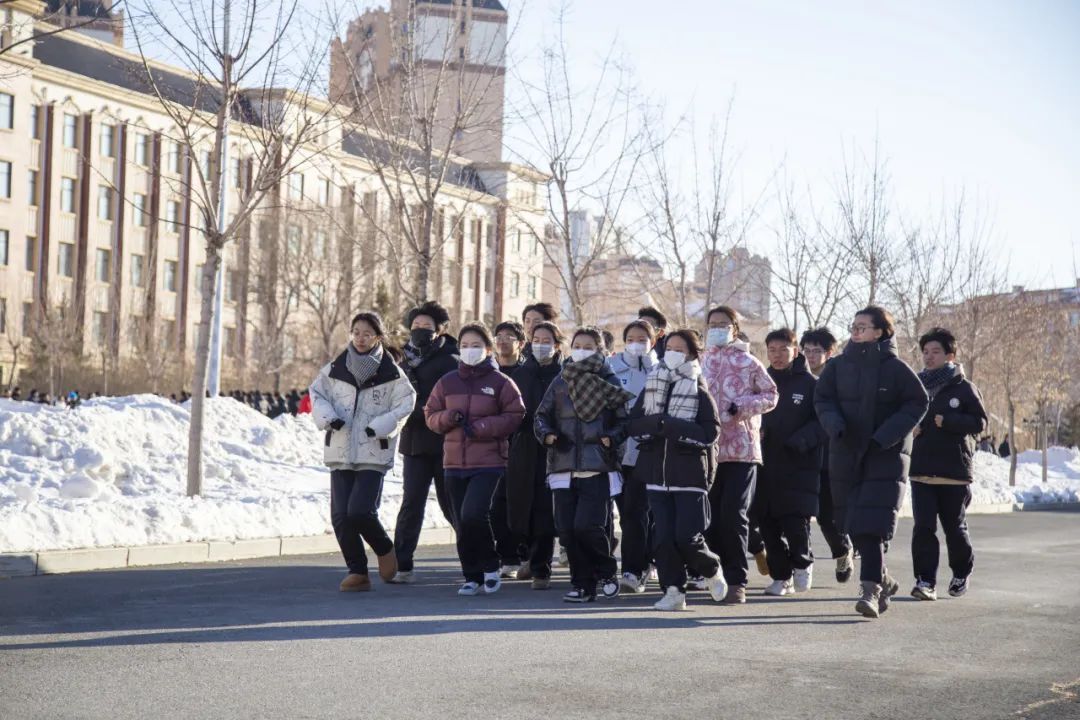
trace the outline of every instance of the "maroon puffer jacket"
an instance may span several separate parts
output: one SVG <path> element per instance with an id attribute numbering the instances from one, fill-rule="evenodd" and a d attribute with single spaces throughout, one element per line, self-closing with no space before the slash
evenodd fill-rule
<path id="1" fill-rule="evenodd" d="M 515 432 L 525 416 L 525 409 L 520 391 L 511 379 L 499 372 L 492 359 L 473 367 L 459 362 L 459 369 L 446 375 L 437 382 L 424 408 L 427 427 L 444 436 L 443 464 L 445 469 L 472 469 L 505 468 L 508 456 L 508 438 Z M 461 425 L 453 422 L 459 411 L 465 422 Z"/>

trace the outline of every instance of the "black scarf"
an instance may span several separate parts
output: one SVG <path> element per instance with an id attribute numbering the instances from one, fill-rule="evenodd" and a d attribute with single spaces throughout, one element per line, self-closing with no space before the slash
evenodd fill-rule
<path id="1" fill-rule="evenodd" d="M 961 364 L 951 363 L 947 364 L 935 370 L 924 370 L 918 373 L 919 378 L 927 392 L 932 401 L 939 392 L 957 377 L 963 377 L 963 370 Z"/>

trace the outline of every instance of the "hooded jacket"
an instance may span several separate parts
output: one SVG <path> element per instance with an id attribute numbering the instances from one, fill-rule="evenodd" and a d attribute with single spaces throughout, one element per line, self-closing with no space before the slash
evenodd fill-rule
<path id="1" fill-rule="evenodd" d="M 913 428 L 922 420 L 928 406 L 927 394 L 915 373 L 898 357 L 895 340 L 890 338 L 876 343 L 849 343 L 841 354 L 826 365 L 815 391 L 815 410 L 829 438 L 829 472 L 837 527 L 852 535 L 864 534 L 892 539 L 909 472 Z"/>
<path id="2" fill-rule="evenodd" d="M 718 462 L 730 462 L 761 463 L 760 433 L 761 415 L 773 409 L 777 403 L 777 388 L 761 363 L 749 351 L 749 344 L 739 341 L 735 341 L 723 346 L 708 348 L 702 359 L 703 375 L 716 404 L 721 423 L 718 445 Z M 729 408 L 734 403 L 738 409 L 736 415 L 729 414 Z"/>
<path id="3" fill-rule="evenodd" d="M 910 470 L 911 476 L 930 476 L 970 482 L 974 479 L 972 466 L 977 437 L 986 430 L 988 418 L 979 391 L 964 375 L 962 366 L 957 365 L 952 378 L 941 388 L 930 402 L 928 410 L 920 425 L 920 434 L 914 438 Z M 942 428 L 937 426 L 934 419 L 938 414 L 943 416 Z"/>
<path id="4" fill-rule="evenodd" d="M 443 437 L 427 427 L 424 412 L 424 408 L 436 383 L 445 375 L 458 369 L 458 345 L 456 339 L 448 335 L 442 335 L 443 343 L 422 356 L 420 362 L 414 368 L 407 359 L 402 365 L 416 392 L 416 405 L 407 422 L 402 433 L 400 452 L 404 455 L 414 456 L 423 455 L 441 456 L 443 452 Z"/>

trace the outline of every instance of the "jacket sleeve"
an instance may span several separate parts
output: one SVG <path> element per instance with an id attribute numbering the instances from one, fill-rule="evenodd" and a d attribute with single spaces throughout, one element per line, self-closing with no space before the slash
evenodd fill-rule
<path id="1" fill-rule="evenodd" d="M 710 447 L 717 440 L 720 430 L 720 423 L 715 402 L 706 388 L 699 388 L 698 397 L 698 412 L 694 421 L 675 418 L 669 416 L 664 419 L 663 430 L 665 437 L 684 445 L 695 447 Z"/>
<path id="2" fill-rule="evenodd" d="M 814 401 L 815 411 L 820 422 L 828 437 L 837 440 L 842 438 L 847 427 L 841 411 L 837 395 L 837 362 L 833 361 L 826 365 L 815 388 Z"/>
<path id="3" fill-rule="evenodd" d="M 628 435 L 628 420 L 629 414 L 627 410 L 625 402 L 620 402 L 616 408 L 609 411 L 613 422 L 609 426 L 604 428 L 604 434 L 610 438 L 612 446 L 616 448 L 624 443 Z"/>
<path id="4" fill-rule="evenodd" d="M 742 420 L 769 412 L 775 408 L 778 402 L 778 390 L 773 380 L 768 374 L 761 363 L 754 359 L 751 369 L 751 386 L 755 391 L 734 401 L 739 410 L 734 419 Z"/>
<path id="5" fill-rule="evenodd" d="M 513 380 L 507 379 L 500 388 L 499 397 L 499 412 L 495 415 L 480 418 L 471 423 L 471 431 L 477 438 L 486 439 L 506 438 L 512 435 L 521 424 L 526 412 L 523 400 L 520 392 Z"/>
<path id="6" fill-rule="evenodd" d="M 962 406 L 965 412 L 950 413 L 943 416 L 942 429 L 948 432 L 964 436 L 981 434 L 987 429 L 988 417 L 978 389 L 968 381 L 965 385 L 965 395 L 962 401 Z"/>
<path id="7" fill-rule="evenodd" d="M 902 361 L 896 360 L 894 364 L 900 385 L 899 409 L 886 419 L 873 434 L 872 439 L 884 448 L 891 447 L 903 441 L 921 421 L 927 410 L 929 403 L 927 394 L 917 375 Z"/>
<path id="8" fill-rule="evenodd" d="M 339 419 L 331 401 L 330 380 L 326 368 L 324 368 L 309 388 L 309 395 L 312 405 L 311 413 L 317 427 L 321 430 L 326 430 L 333 421 Z M 349 420 L 342 418 L 347 422 Z"/>
<path id="9" fill-rule="evenodd" d="M 559 380 L 557 379 L 550 383 L 535 413 L 533 432 L 539 442 L 543 444 L 545 437 L 558 434 L 555 422 L 555 407 L 554 392 Z"/>
<path id="10" fill-rule="evenodd" d="M 391 398 L 389 411 L 372 419 L 368 425 L 380 438 L 390 438 L 400 433 L 413 411 L 416 401 L 416 393 L 412 384 L 404 374 L 400 374 L 397 380 L 392 383 L 390 388 Z"/>
<path id="11" fill-rule="evenodd" d="M 434 432 L 441 434 L 446 434 L 456 426 L 452 419 L 453 412 L 446 409 L 444 379 L 439 379 L 432 391 L 424 408 L 425 418 L 428 428 Z"/>
<path id="12" fill-rule="evenodd" d="M 642 439 L 659 434 L 660 423 L 664 416 L 659 414 L 646 415 L 644 409 L 644 392 L 641 392 L 630 410 L 627 429 L 628 435 L 638 439 Z"/>

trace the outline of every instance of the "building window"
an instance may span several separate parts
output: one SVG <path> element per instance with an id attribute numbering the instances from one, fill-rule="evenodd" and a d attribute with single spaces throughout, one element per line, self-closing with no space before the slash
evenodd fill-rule
<path id="1" fill-rule="evenodd" d="M 194 278 L 196 291 L 199 295 L 203 295 L 203 277 L 205 269 L 205 264 L 196 264 Z"/>
<path id="2" fill-rule="evenodd" d="M 177 277 L 178 263 L 174 260 L 166 260 L 164 263 L 164 290 L 171 292 L 176 292 L 177 288 Z"/>
<path id="3" fill-rule="evenodd" d="M 0 198 L 11 198 L 12 194 L 12 163 L 8 161 L 0 161 Z"/>
<path id="4" fill-rule="evenodd" d="M 321 260 L 326 258 L 328 247 L 328 236 L 326 232 L 322 230 L 315 231 L 314 239 L 313 256 L 317 259 Z"/>
<path id="5" fill-rule="evenodd" d="M 144 287 L 144 256 L 134 254 L 131 256 L 130 275 L 131 286 L 140 288 Z"/>
<path id="6" fill-rule="evenodd" d="M 136 193 L 133 197 L 133 220 L 135 225 L 141 227 L 146 227 L 148 223 L 148 219 L 146 213 L 147 195 Z"/>
<path id="7" fill-rule="evenodd" d="M 111 254 L 110 250 L 98 248 L 96 252 L 95 274 L 97 282 L 110 283 Z"/>
<path id="8" fill-rule="evenodd" d="M 113 158 L 115 157 L 115 134 L 116 130 L 113 125 L 104 124 L 100 127 L 99 142 L 99 151 L 102 156 Z"/>
<path id="9" fill-rule="evenodd" d="M 529 277 L 529 298 L 534 300 L 538 298 L 538 279 L 534 276 Z"/>
<path id="10" fill-rule="evenodd" d="M 537 257 L 540 253 L 540 243 L 538 235 L 537 236 L 534 232 L 533 236 L 532 249 L 532 255 Z"/>
<path id="11" fill-rule="evenodd" d="M 99 219 L 111 222 L 114 218 L 113 202 L 114 194 L 113 188 L 106 186 L 99 186 L 98 201 L 98 215 Z"/>
<path id="12" fill-rule="evenodd" d="M 11 94 L 0 93 L 0 129 L 13 129 L 14 115 L 14 98 Z"/>
<path id="13" fill-rule="evenodd" d="M 330 180 L 324 178 L 320 180 L 319 187 L 319 194 L 318 201 L 321 206 L 327 206 L 330 204 L 331 186 Z"/>
<path id="14" fill-rule="evenodd" d="M 62 136 L 63 146 L 69 148 L 75 148 L 77 137 L 77 120 L 76 116 L 69 114 L 64 114 L 63 119 L 63 134 Z"/>
<path id="15" fill-rule="evenodd" d="M 231 269 L 227 269 L 226 274 L 224 292 L 225 290 L 225 300 L 229 302 L 236 302 L 240 295 L 240 273 Z"/>
<path id="16" fill-rule="evenodd" d="M 208 149 L 201 152 L 201 164 L 204 182 L 208 184 L 211 183 L 211 153 Z"/>
<path id="17" fill-rule="evenodd" d="M 72 178 L 61 178 L 61 211 L 69 213 L 75 213 L 75 180 Z"/>
<path id="18" fill-rule="evenodd" d="M 6 313 L 7 309 L 6 298 L 0 298 L 0 334 L 6 334 L 7 330 L 7 322 Z"/>
<path id="19" fill-rule="evenodd" d="M 25 240 L 25 251 L 24 255 L 25 259 L 25 270 L 29 272 L 36 272 L 37 266 L 37 238 L 28 235 Z"/>
<path id="20" fill-rule="evenodd" d="M 33 313 L 33 306 L 32 302 L 23 302 L 22 329 L 22 335 L 25 337 L 32 337 Z"/>
<path id="21" fill-rule="evenodd" d="M 513 299 L 519 297 L 520 293 L 520 274 L 515 272 L 511 274 L 510 291 L 510 295 Z"/>
<path id="22" fill-rule="evenodd" d="M 10 234 L 8 230 L 4 229 L 0 229 L 0 266 L 6 266 L 9 264 L 10 242 Z"/>
<path id="23" fill-rule="evenodd" d="M 286 232 L 287 250 L 288 254 L 293 257 L 299 257 L 301 250 L 301 228 L 296 225 L 289 225 Z"/>
<path id="24" fill-rule="evenodd" d="M 304 177 L 302 173 L 291 173 L 288 181 L 289 189 L 289 198 L 296 201 L 302 200 L 304 195 Z"/>
<path id="25" fill-rule="evenodd" d="M 31 168 L 28 172 L 28 187 L 28 204 L 32 206 L 38 206 L 38 171 Z"/>
<path id="26" fill-rule="evenodd" d="M 232 180 L 233 186 L 237 189 L 242 189 L 242 162 L 240 158 L 234 158 L 232 162 Z"/>
<path id="27" fill-rule="evenodd" d="M 230 327 L 226 327 L 224 330 L 224 341 L 223 352 L 226 357 L 232 358 L 236 356 L 236 328 Z"/>
<path id="28" fill-rule="evenodd" d="M 71 243 L 59 243 L 58 248 L 58 276 L 70 278 L 73 277 L 74 267 L 74 256 L 75 246 Z"/>
<path id="29" fill-rule="evenodd" d="M 180 203 L 177 201 L 171 200 L 166 203 L 166 218 L 167 228 L 170 232 L 174 233 L 178 232 L 179 227 L 180 209 Z"/>
<path id="30" fill-rule="evenodd" d="M 31 139 L 40 139 L 41 132 L 40 129 L 40 107 L 36 105 L 30 105 L 30 135 Z"/>
<path id="31" fill-rule="evenodd" d="M 514 243 L 514 251 L 520 253 L 522 248 L 522 231 L 519 227 L 516 232 Z"/>
<path id="32" fill-rule="evenodd" d="M 181 149 L 180 144 L 175 142 L 170 144 L 168 159 L 169 172 L 177 174 L 181 173 Z"/>
<path id="33" fill-rule="evenodd" d="M 135 139 L 135 163 L 146 168 L 149 164 L 149 135 L 142 133 L 137 133 Z"/>
<path id="34" fill-rule="evenodd" d="M 466 265 L 466 278 L 467 288 L 471 290 L 475 288 L 475 270 L 473 265 Z"/>
<path id="35" fill-rule="evenodd" d="M 100 346 L 104 346 L 108 335 L 108 313 L 95 310 L 93 320 L 93 339 L 95 343 Z"/>
<path id="36" fill-rule="evenodd" d="M 485 271 L 484 280 L 484 292 L 491 292 L 492 288 L 493 280 L 493 272 L 490 268 Z"/>

